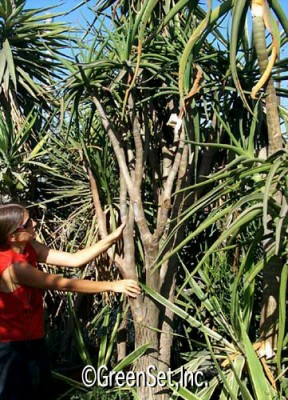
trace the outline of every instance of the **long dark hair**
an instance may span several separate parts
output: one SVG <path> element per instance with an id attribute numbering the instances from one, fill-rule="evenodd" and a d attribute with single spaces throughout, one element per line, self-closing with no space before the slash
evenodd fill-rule
<path id="1" fill-rule="evenodd" d="M 9 203 L 11 204 L 0 204 L 0 245 L 6 245 L 8 240 L 9 235 L 15 232 L 16 230 L 23 221 L 24 213 L 25 208 L 18 204 Z"/>

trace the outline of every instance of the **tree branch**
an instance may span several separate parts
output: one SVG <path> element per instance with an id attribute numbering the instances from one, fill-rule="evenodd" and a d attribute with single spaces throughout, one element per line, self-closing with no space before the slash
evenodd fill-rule
<path id="1" fill-rule="evenodd" d="M 183 152 L 185 136 L 185 131 L 182 127 L 180 136 L 178 149 L 172 166 L 166 181 L 164 184 L 164 189 L 163 193 L 161 197 L 161 208 L 160 208 L 157 220 L 157 226 L 155 231 L 153 235 L 153 243 L 155 244 L 159 242 L 160 238 L 163 234 L 168 217 L 168 214 L 171 207 L 171 196 L 174 183 L 176 177 L 179 170 L 180 165 Z"/>
<path id="2" fill-rule="evenodd" d="M 143 174 L 143 148 L 141 136 L 140 131 L 140 125 L 139 120 L 136 114 L 135 109 L 134 101 L 131 94 L 130 93 L 129 100 L 130 116 L 132 124 L 132 131 L 134 140 L 136 156 L 135 169 L 135 181 L 134 181 L 136 186 L 139 191 L 141 190 L 141 186 Z"/>
<path id="3" fill-rule="evenodd" d="M 120 139 L 117 135 L 113 130 L 110 122 L 107 117 L 106 113 L 98 99 L 93 95 L 93 101 L 97 109 L 101 119 L 103 125 L 109 137 L 113 147 L 113 149 L 119 165 L 119 167 L 123 175 L 130 197 L 133 192 L 133 183 L 129 173 L 128 167 L 126 163 L 125 156 L 123 150 L 120 145 Z"/>
<path id="4" fill-rule="evenodd" d="M 103 239 L 108 235 L 106 223 L 106 217 L 101 205 L 99 194 L 96 181 L 90 167 L 86 166 L 89 178 L 90 185 L 95 212 L 97 217 L 99 228 L 101 238 Z"/>
<path id="5" fill-rule="evenodd" d="M 112 144 L 114 151 L 116 157 L 121 171 L 123 175 L 128 192 L 133 205 L 134 217 L 140 231 L 141 237 L 144 244 L 149 245 L 151 240 L 152 236 L 149 230 L 146 219 L 144 213 L 140 190 L 137 190 L 130 175 L 123 150 L 120 145 L 120 139 L 114 132 L 111 124 L 106 115 L 105 111 L 97 98 L 93 95 L 93 101 L 98 111 L 104 127 L 107 132 Z"/>
<path id="6" fill-rule="evenodd" d="M 89 179 L 92 195 L 93 202 L 98 222 L 100 234 L 101 238 L 103 239 L 108 236 L 105 213 L 103 211 L 100 200 L 96 181 L 90 167 L 87 166 L 87 168 Z M 107 250 L 108 256 L 117 263 L 120 272 L 123 277 L 125 277 L 125 271 L 123 267 L 123 258 L 117 254 L 115 254 L 111 248 Z"/>

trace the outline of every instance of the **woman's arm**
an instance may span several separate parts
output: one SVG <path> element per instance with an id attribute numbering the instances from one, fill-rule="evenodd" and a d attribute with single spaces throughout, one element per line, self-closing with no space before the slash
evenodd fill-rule
<path id="1" fill-rule="evenodd" d="M 15 285 L 24 285 L 41 289 L 62 291 L 66 292 L 95 293 L 109 291 L 124 293 L 134 298 L 140 293 L 140 289 L 136 281 L 129 279 L 114 281 L 93 281 L 78 279 L 68 279 L 58 275 L 52 274 L 48 274 L 38 270 L 29 264 L 22 262 L 12 264 L 8 269 L 10 278 Z"/>
<path id="2" fill-rule="evenodd" d="M 36 261 L 63 267 L 79 267 L 87 263 L 92 260 L 100 254 L 105 251 L 114 243 L 121 237 L 125 224 L 122 224 L 113 232 L 104 239 L 99 241 L 95 244 L 87 248 L 78 251 L 74 253 L 70 253 L 62 251 L 55 250 L 48 247 L 36 241 L 31 242 L 38 256 Z"/>

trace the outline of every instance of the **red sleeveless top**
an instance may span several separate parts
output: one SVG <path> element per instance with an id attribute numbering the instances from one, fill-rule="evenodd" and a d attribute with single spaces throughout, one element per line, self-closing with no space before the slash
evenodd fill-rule
<path id="1" fill-rule="evenodd" d="M 44 334 L 43 301 L 43 290 L 21 285 L 11 292 L 4 292 L 0 290 L 0 342 L 27 340 L 43 338 Z M 27 243 L 25 248 L 23 254 L 19 254 L 10 249 L 6 250 L 0 250 L 0 277 L 5 269 L 15 262 L 25 261 L 32 265 L 36 268 L 37 254 L 31 244 Z"/>

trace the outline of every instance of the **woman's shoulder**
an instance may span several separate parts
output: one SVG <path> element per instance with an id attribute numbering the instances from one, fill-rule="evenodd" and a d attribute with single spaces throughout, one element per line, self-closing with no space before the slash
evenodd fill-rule
<path id="1" fill-rule="evenodd" d="M 22 261 L 27 262 L 35 266 L 36 266 L 37 259 L 38 257 L 37 253 L 32 244 L 28 242 L 25 247 L 23 253 L 18 253 L 6 246 L 0 246 L 0 276 L 8 266 L 16 262 L 20 262 Z"/>
<path id="2" fill-rule="evenodd" d="M 49 247 L 44 244 L 41 243 L 36 240 L 33 239 L 29 244 L 33 249 L 33 250 L 35 253 L 38 261 L 41 260 L 46 260 L 47 255 L 50 250 Z M 39 262 L 43 262 L 45 261 L 41 261 Z"/>
<path id="3" fill-rule="evenodd" d="M 34 259 L 36 257 L 37 260 L 37 254 L 33 247 L 30 243 L 27 243 L 24 249 L 23 253 L 19 253 L 8 247 L 0 247 L 0 264 L 7 263 L 8 260 L 11 264 L 11 262 L 24 261 L 29 261 L 30 258 Z"/>
<path id="4" fill-rule="evenodd" d="M 37 252 L 33 245 L 33 243 L 27 242 L 26 247 L 25 245 L 24 253 L 27 258 L 27 260 L 28 262 L 33 264 L 36 263 L 38 256 Z"/>

